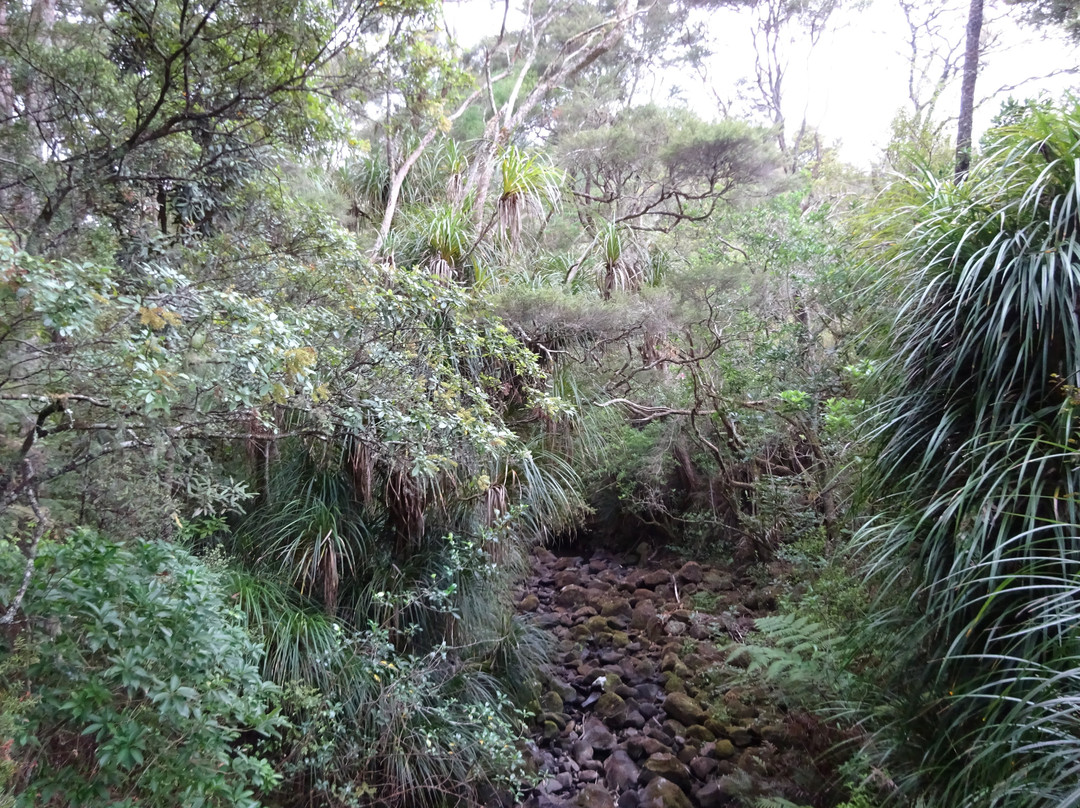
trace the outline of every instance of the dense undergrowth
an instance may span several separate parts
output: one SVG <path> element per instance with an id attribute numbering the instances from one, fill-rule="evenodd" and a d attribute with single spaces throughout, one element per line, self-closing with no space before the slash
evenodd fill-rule
<path id="1" fill-rule="evenodd" d="M 758 621 L 764 644 L 746 650 L 755 670 L 836 720 L 860 729 L 861 793 L 884 804 L 940 806 L 1073 805 L 1080 801 L 1075 768 L 1077 650 L 1069 627 L 1075 622 L 1074 385 L 1078 336 L 1075 325 L 1078 132 L 1074 107 L 1062 113 L 1037 110 L 986 137 L 984 157 L 961 183 L 923 175 L 891 190 L 902 199 L 879 240 L 887 260 L 879 292 L 898 301 L 880 366 L 883 387 L 868 423 L 862 516 L 842 553 L 822 562 L 796 545 L 793 597 L 783 618 Z"/>
<path id="2" fill-rule="evenodd" d="M 844 731 L 849 806 L 1080 805 L 1076 771 L 1075 508 L 1077 139 L 1076 108 L 1014 107 L 963 181 L 933 167 L 868 199 L 868 180 L 841 169 L 827 152 L 780 154 L 769 131 L 735 120 L 709 125 L 686 112 L 633 104 L 629 77 L 607 87 L 628 29 L 680 48 L 675 18 L 577 6 L 548 34 L 532 28 L 466 55 L 440 46 L 437 8 L 430 4 L 224 3 L 104 4 L 54 16 L 12 7 L 0 48 L 1 132 L 0 331 L 0 805 L 449 806 L 511 801 L 537 778 L 520 740 L 548 648 L 544 635 L 515 616 L 514 591 L 536 543 L 579 530 L 629 545 L 643 539 L 777 580 L 783 615 L 761 623 L 749 670 Z M 521 73 L 492 77 L 485 51 Z"/>

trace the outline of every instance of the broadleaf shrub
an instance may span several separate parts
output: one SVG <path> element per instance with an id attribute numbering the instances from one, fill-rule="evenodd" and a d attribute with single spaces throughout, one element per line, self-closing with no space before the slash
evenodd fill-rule
<path id="1" fill-rule="evenodd" d="M 16 806 L 212 806 L 254 808 L 260 804 L 257 794 L 277 782 L 275 771 L 249 744 L 254 737 L 273 734 L 281 721 L 270 706 L 277 689 L 259 674 L 260 647 L 248 636 L 242 614 L 231 605 L 216 573 L 181 548 L 160 542 L 119 543 L 91 530 L 78 530 L 61 542 L 43 540 L 17 632 L 18 646 L 3 649 L 11 661 L 2 706 L 18 691 L 29 697 L 12 728 L 10 753 L 15 765 Z M 23 556 L 11 545 L 0 545 L 0 606 L 10 600 L 21 575 Z"/>

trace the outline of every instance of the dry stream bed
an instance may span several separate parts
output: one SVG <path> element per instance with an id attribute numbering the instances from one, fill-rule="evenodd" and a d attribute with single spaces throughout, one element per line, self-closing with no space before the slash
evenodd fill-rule
<path id="1" fill-rule="evenodd" d="M 780 796 L 802 805 L 829 805 L 835 801 L 827 774 L 814 761 L 832 743 L 827 728 L 806 712 L 788 708 L 774 690 L 747 674 L 737 659 L 727 662 L 733 648 L 752 631 L 755 618 L 776 610 L 776 589 L 695 561 L 651 557 L 645 544 L 626 556 L 599 550 L 584 558 L 539 550 L 519 604 L 520 611 L 553 636 L 556 658 L 535 711 L 530 753 L 544 778 L 519 806 L 526 808 L 707 808 L 751 806 L 762 796 Z"/>

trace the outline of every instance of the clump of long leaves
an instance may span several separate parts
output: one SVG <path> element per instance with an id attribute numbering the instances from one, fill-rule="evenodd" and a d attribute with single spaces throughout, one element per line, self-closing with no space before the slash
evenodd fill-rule
<path id="1" fill-rule="evenodd" d="M 390 181 L 390 170 L 385 160 L 376 155 L 372 155 L 351 163 L 337 170 L 334 174 L 335 184 L 348 200 L 351 216 L 370 218 L 380 214 L 385 208 Z"/>
<path id="2" fill-rule="evenodd" d="M 363 804 L 406 806 L 481 805 L 485 789 L 512 791 L 529 781 L 517 741 L 523 729 L 520 714 L 508 695 L 525 696 L 547 651 L 545 638 L 506 614 L 509 624 L 496 626 L 467 652 L 440 642 L 429 650 L 400 649 L 390 628 L 334 619 L 298 594 L 289 583 L 229 566 L 223 575 L 234 602 L 247 615 L 252 632 L 267 648 L 263 675 L 282 684 L 284 706 L 292 725 L 267 751 L 277 751 L 278 771 L 286 778 L 280 794 L 303 792 L 318 804 L 336 806 Z M 408 600 L 437 611 L 447 607 L 427 591 L 395 592 L 399 603 Z"/>
<path id="3" fill-rule="evenodd" d="M 328 614 L 335 612 L 340 586 L 352 576 L 360 558 L 372 555 L 371 538 L 360 502 L 335 469 L 321 469 L 310 466 L 275 475 L 270 479 L 276 483 L 292 471 L 298 472 L 291 480 L 293 490 L 269 492 L 277 507 L 271 508 L 260 526 L 265 543 L 261 554 L 269 567 L 291 577 L 303 595 L 317 586 Z"/>
<path id="4" fill-rule="evenodd" d="M 628 237 L 628 231 L 612 222 L 602 224 L 597 237 L 601 261 L 598 269 L 597 280 L 598 286 L 604 298 L 610 297 L 613 291 L 637 290 L 644 283 L 649 261 L 642 256 L 639 247 Z"/>
<path id="5" fill-rule="evenodd" d="M 907 800 L 919 792 L 934 807 L 1080 805 L 1080 599 L 1076 598 L 1080 558 L 1080 469 L 1077 462 L 1077 376 L 1080 366 L 1080 109 L 1054 114 L 1034 111 L 1019 124 L 992 134 L 986 155 L 961 183 L 924 178 L 909 181 L 913 203 L 896 215 L 913 226 L 894 251 L 888 283 L 901 292 L 891 351 L 895 388 L 881 408 L 880 447 L 872 489 L 887 511 L 856 536 L 881 597 L 862 646 L 881 674 L 864 708 L 887 764 Z"/>
<path id="6" fill-rule="evenodd" d="M 522 728 L 515 704 L 531 697 L 541 664 L 547 655 L 546 635 L 529 629 L 512 612 L 512 586 L 523 574 L 527 550 L 547 526 L 557 527 L 574 512 L 576 477 L 559 459 L 525 449 L 482 465 L 463 450 L 454 468 L 469 477 L 455 478 L 436 470 L 418 477 L 424 526 L 401 545 L 392 514 L 399 498 L 388 494 L 399 468 L 357 443 L 332 449 L 288 443 L 268 474 L 266 493 L 224 544 L 234 558 L 227 578 L 232 601 L 247 614 L 250 627 L 266 649 L 263 674 L 286 690 L 285 702 L 294 730 L 279 744 L 286 789 L 310 794 L 329 805 L 433 806 L 483 804 L 488 790 L 511 791 L 528 779 L 518 743 Z M 454 355 L 462 371 L 475 359 L 464 352 Z"/>
<path id="7" fill-rule="evenodd" d="M 416 235 L 416 245 L 411 260 L 426 267 L 431 273 L 445 282 L 455 280 L 460 275 L 476 240 L 467 211 L 450 204 L 435 205 L 414 214 L 412 227 Z"/>
<path id="8" fill-rule="evenodd" d="M 469 167 L 469 163 L 465 151 L 456 140 L 449 138 L 440 145 L 438 152 L 439 162 L 447 177 L 445 188 L 446 199 L 455 207 L 462 207 L 466 197 L 466 185 L 465 178 Z"/>
<path id="9" fill-rule="evenodd" d="M 496 212 L 499 233 L 514 249 L 520 241 L 523 220 L 526 214 L 540 215 L 545 204 L 554 207 L 558 204 L 563 173 L 551 165 L 541 155 L 528 155 L 511 145 L 504 153 L 501 160 L 501 194 L 497 203 Z"/>

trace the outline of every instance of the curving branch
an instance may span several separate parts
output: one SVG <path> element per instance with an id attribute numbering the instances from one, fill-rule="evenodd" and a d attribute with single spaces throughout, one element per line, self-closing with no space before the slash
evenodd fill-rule
<path id="1" fill-rule="evenodd" d="M 390 231 L 401 189 L 410 170 L 425 150 L 439 133 L 444 131 L 437 122 L 426 132 L 417 146 L 406 158 L 394 173 L 388 195 L 388 199 L 373 252 L 378 254 Z M 468 95 L 455 111 L 445 118 L 451 123 L 459 118 L 483 92 L 483 88 L 478 88 Z M 502 78 L 505 73 L 495 76 L 494 81 Z"/>
<path id="2" fill-rule="evenodd" d="M 49 527 L 49 522 L 38 502 L 36 489 L 33 484 L 34 476 L 34 470 L 29 460 L 24 458 L 22 466 L 23 470 L 23 493 L 36 519 L 36 526 L 26 551 L 26 563 L 21 584 L 8 608 L 0 618 L 0 625 L 7 625 L 13 623 L 27 592 L 32 579 L 33 571 L 40 542 Z"/>
<path id="3" fill-rule="evenodd" d="M 595 406 L 604 408 L 616 405 L 621 405 L 630 413 L 634 422 L 642 424 L 673 416 L 687 416 L 692 415 L 694 411 L 689 409 L 680 409 L 645 405 L 623 398 L 615 398 L 605 402 L 595 402 Z"/>

